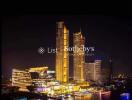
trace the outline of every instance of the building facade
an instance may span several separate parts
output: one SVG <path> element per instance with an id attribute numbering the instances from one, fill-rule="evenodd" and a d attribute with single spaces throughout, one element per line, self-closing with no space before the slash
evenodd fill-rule
<path id="1" fill-rule="evenodd" d="M 83 82 L 84 80 L 84 71 L 85 57 L 85 50 L 84 52 L 83 48 L 85 44 L 85 38 L 83 37 L 81 32 L 76 32 L 78 33 L 74 33 L 73 38 L 73 47 L 78 48 L 74 50 L 73 51 L 73 59 L 74 73 L 74 80 L 78 82 Z"/>
<path id="2" fill-rule="evenodd" d="M 85 63 L 85 73 L 84 71 L 85 75 L 85 78 L 88 82 L 89 80 L 97 82 L 101 81 L 101 60 L 96 60 L 92 63 Z"/>
<path id="3" fill-rule="evenodd" d="M 64 23 L 65 22 L 57 22 L 57 30 L 56 45 L 57 52 L 56 55 L 56 80 L 60 81 L 60 82 L 64 83 L 68 82 L 69 78 L 69 53 L 66 49 L 68 46 L 69 48 L 69 31 L 66 27 Z"/>
<path id="4" fill-rule="evenodd" d="M 36 78 L 38 77 L 38 78 L 45 78 L 47 76 L 48 67 L 47 66 L 44 66 L 44 67 L 32 67 L 32 68 L 29 68 L 29 71 L 32 76 L 31 77 L 33 76 L 34 77 L 35 76 Z M 34 73 L 36 73 L 35 75 Z M 38 73 L 38 74 L 37 74 Z M 34 75 L 33 74 L 34 74 Z"/>
<path id="5" fill-rule="evenodd" d="M 88 81 L 92 80 L 93 82 L 95 79 L 95 69 L 94 71 L 95 67 L 95 63 L 85 63 L 85 80 Z"/>
<path id="6" fill-rule="evenodd" d="M 95 60 L 95 81 L 100 81 L 101 79 L 101 60 Z"/>
<path id="7" fill-rule="evenodd" d="M 32 80 L 29 72 L 27 71 L 29 70 L 25 70 L 13 69 L 12 72 L 12 86 L 16 86 L 20 87 L 19 90 L 22 91 L 28 91 L 27 86 L 30 86 L 32 84 Z"/>

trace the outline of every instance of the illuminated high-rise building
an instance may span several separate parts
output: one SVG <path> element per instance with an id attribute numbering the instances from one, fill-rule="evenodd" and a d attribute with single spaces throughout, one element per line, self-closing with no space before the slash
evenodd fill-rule
<path id="1" fill-rule="evenodd" d="M 85 79 L 86 81 L 93 80 L 94 82 L 95 78 L 95 63 L 85 63 L 85 72 L 84 70 L 85 75 Z"/>
<path id="2" fill-rule="evenodd" d="M 56 45 L 57 50 L 56 57 L 56 80 L 60 81 L 60 82 L 64 83 L 68 82 L 69 76 L 69 54 L 68 50 L 65 49 L 68 47 L 69 47 L 69 31 L 66 27 L 64 23 L 65 22 L 57 22 L 57 30 Z"/>
<path id="3" fill-rule="evenodd" d="M 94 64 L 95 62 L 95 79 L 96 81 L 100 81 L 101 77 L 101 60 L 95 60 Z"/>
<path id="4" fill-rule="evenodd" d="M 83 37 L 81 32 L 76 32 L 78 33 L 74 33 L 73 38 L 73 47 L 77 49 L 74 49 L 73 52 L 73 59 L 74 73 L 74 80 L 78 82 L 80 82 L 84 81 L 84 71 L 85 57 L 85 52 L 83 48 L 84 48 L 85 40 L 85 38 Z"/>
<path id="5" fill-rule="evenodd" d="M 101 60 L 95 60 L 94 62 L 90 63 L 85 63 L 85 72 L 84 70 L 85 76 L 86 81 L 87 80 L 91 80 L 97 82 L 101 81 Z"/>

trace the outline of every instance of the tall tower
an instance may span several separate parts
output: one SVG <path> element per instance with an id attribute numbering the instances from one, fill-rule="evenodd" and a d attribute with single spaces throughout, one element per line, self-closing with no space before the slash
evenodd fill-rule
<path id="1" fill-rule="evenodd" d="M 75 49 L 74 49 L 73 54 L 74 52 L 73 56 L 73 60 L 74 72 L 74 80 L 78 82 L 80 82 L 84 81 L 84 70 L 85 58 L 85 54 L 84 56 L 85 52 L 83 48 L 85 43 L 85 38 L 83 37 L 81 32 L 76 32 L 78 33 L 74 33 L 73 38 L 73 44 L 74 48 L 77 48 Z"/>
<path id="2" fill-rule="evenodd" d="M 85 79 L 86 81 L 93 80 L 94 82 L 95 78 L 94 80 L 95 76 L 95 63 L 85 63 L 85 72 L 84 70 L 85 75 Z"/>
<path id="3" fill-rule="evenodd" d="M 94 76 L 95 81 L 100 81 L 101 77 L 101 60 L 95 60 L 95 76 L 94 74 L 95 78 Z"/>
<path id="4" fill-rule="evenodd" d="M 60 82 L 64 83 L 68 82 L 69 76 L 69 53 L 66 49 L 68 46 L 69 48 L 69 31 L 66 27 L 64 23 L 65 22 L 57 22 L 57 30 L 56 45 L 57 50 L 56 57 L 56 80 L 60 81 Z"/>
<path id="5" fill-rule="evenodd" d="M 101 80 L 101 76 L 102 78 L 101 73 L 101 60 L 95 60 L 94 62 L 90 63 L 85 63 L 85 69 L 84 73 L 85 71 L 85 76 L 86 80 L 91 80 L 96 82 L 100 82 Z"/>

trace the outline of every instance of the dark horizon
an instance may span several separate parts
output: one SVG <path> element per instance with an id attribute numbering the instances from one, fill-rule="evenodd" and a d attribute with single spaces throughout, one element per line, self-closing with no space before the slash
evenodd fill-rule
<path id="1" fill-rule="evenodd" d="M 58 15 L 35 15 L 33 16 L 27 15 L 23 16 L 3 16 L 2 19 L 2 75 L 5 77 L 10 77 L 12 68 L 27 68 L 33 66 L 41 66 L 45 65 L 49 66 L 49 69 L 54 69 L 55 65 L 55 54 L 44 54 L 42 55 L 37 52 L 38 48 L 41 47 L 47 48 L 48 47 L 55 48 L 56 38 L 56 22 L 59 21 L 64 21 L 70 32 L 70 38 L 72 38 L 73 31 L 74 32 L 79 32 L 81 27 L 82 32 L 86 39 L 85 44 L 87 46 L 94 46 L 97 54 L 95 58 L 99 58 L 103 60 L 105 62 L 107 62 L 112 58 L 114 65 L 114 74 L 116 71 L 116 74 L 120 73 L 124 73 L 129 75 L 132 76 L 131 69 L 132 71 L 131 52 L 131 45 L 132 39 L 131 41 L 132 25 L 132 17 L 130 16 L 114 16 L 92 15 L 68 15 L 64 16 Z M 70 66 L 71 72 L 73 69 L 71 63 Z M 86 60 L 88 63 L 88 60 L 93 58 L 87 58 L 86 56 Z M 70 45 L 72 45 L 72 41 L 70 39 Z"/>

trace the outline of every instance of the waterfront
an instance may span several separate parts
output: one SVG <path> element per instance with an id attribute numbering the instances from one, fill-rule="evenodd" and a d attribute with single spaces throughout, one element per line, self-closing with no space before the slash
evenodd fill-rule
<path id="1" fill-rule="evenodd" d="M 117 91 L 115 92 L 110 93 L 112 94 L 106 93 L 101 95 L 100 93 L 88 94 L 82 96 L 78 95 L 75 96 L 71 95 L 66 95 L 68 96 L 62 95 L 57 97 L 57 96 L 53 98 L 53 97 L 51 98 L 46 95 L 38 94 L 32 93 L 34 94 L 30 93 L 25 93 L 27 92 L 23 93 L 24 92 L 12 94 L 7 94 L 2 96 L 3 100 L 130 100 L 130 98 L 128 99 L 121 99 L 119 91 L 117 93 Z"/>
<path id="2" fill-rule="evenodd" d="M 129 66 L 122 63 L 126 61 L 121 61 L 119 65 L 117 65 L 118 61 L 111 53 L 115 50 L 106 53 L 100 49 L 95 46 L 93 41 L 86 41 L 90 39 L 95 40 L 97 39 L 87 36 L 87 32 L 74 30 L 74 28 L 70 25 L 74 26 L 75 24 L 71 25 L 64 21 L 57 21 L 56 24 L 56 34 L 55 31 L 55 25 L 53 28 L 54 34 L 50 34 L 50 27 L 43 33 L 48 32 L 47 36 L 42 34 L 42 35 L 38 37 L 38 40 L 45 40 L 41 43 L 46 45 L 41 45 L 39 43 L 33 48 L 38 52 L 36 57 L 31 52 L 31 56 L 29 52 L 20 56 L 20 51 L 16 59 L 10 58 L 4 58 L 4 64 L 2 66 L 4 69 L 6 65 L 7 67 L 3 70 L 2 79 L 2 100 L 130 100 L 132 91 L 132 78 L 130 74 L 126 71 L 123 72 L 119 69 L 127 68 L 125 67 Z M 28 51 L 27 47 L 32 48 L 32 44 L 38 41 L 33 41 L 29 44 L 22 50 Z M 13 60 L 14 64 L 8 65 L 8 61 Z M 42 29 L 46 29 L 47 25 L 53 24 L 48 22 Z M 105 38 L 98 33 L 97 37 L 103 37 L 101 41 Z M 108 42 L 104 49 L 110 46 Z M 4 53 L 4 57 L 9 53 L 10 56 L 10 52 Z M 32 25 L 29 29 L 36 29 Z M 30 59 L 25 59 L 28 54 Z M 37 39 L 33 35 L 32 40 Z M 12 43 L 19 43 L 18 46 L 21 43 L 15 41 Z M 28 38 L 24 38 L 24 40 L 31 40 Z M 22 32 L 23 35 L 29 32 Z M 88 57 L 87 53 L 88 54 L 94 54 Z M 31 42 L 27 41 L 24 45 Z M 116 68 L 119 70 L 114 71 L 114 68 Z M 114 43 L 112 41 L 112 49 Z M 4 52 L 9 48 L 5 48 Z M 96 40 L 95 43 L 100 43 Z M 18 54 L 13 54 L 12 57 L 16 55 Z M 53 54 L 54 58 L 50 55 Z M 6 26 L 5 29 L 9 29 Z M 14 32 L 16 29 L 14 26 Z M 71 35 L 71 29 L 73 32 Z M 101 46 L 97 44 L 99 48 Z M 39 45 L 39 49 L 36 49 Z M 13 66 L 10 69 L 9 66 Z M 22 29 L 21 31 L 17 33 L 21 33 Z M 49 40 L 49 35 L 51 35 Z M 112 37 L 110 41 L 114 38 Z M 124 40 L 122 38 L 123 42 L 124 44 Z M 10 74 L 8 77 L 8 72 Z M 87 23 L 83 23 L 84 25 Z M 11 25 L 11 29 L 13 28 Z M 39 29 L 37 33 L 40 31 Z M 94 31 L 92 34 L 94 35 Z M 103 55 L 109 56 L 107 57 Z M 22 59 L 18 58 L 22 57 Z M 33 50 L 30 51 L 34 52 Z M 100 53 L 103 52 L 104 54 Z M 27 28 L 29 27 L 24 27 Z M 8 34 L 10 37 L 9 33 Z"/>
<path id="3" fill-rule="evenodd" d="M 47 94 L 46 92 L 40 92 L 30 91 L 32 90 L 25 92 L 27 91 L 19 91 L 17 87 L 8 85 L 3 85 L 2 90 L 2 100 L 131 100 L 132 94 L 132 80 L 130 79 L 126 79 L 128 83 L 123 85 L 117 86 L 120 82 L 115 83 L 114 88 L 113 87 L 109 88 L 110 86 L 114 86 L 112 85 L 102 87 L 96 86 L 91 86 L 87 88 L 85 87 L 84 89 L 84 87 L 78 90 L 75 89 L 77 89 L 76 85 L 73 89 L 68 88 L 73 91 L 69 91 L 64 89 L 65 86 L 65 89 L 67 85 L 63 86 L 61 85 L 57 86 L 57 88 L 54 87 L 52 91 L 49 90 L 51 89 L 44 89 L 43 91 L 47 90 Z M 65 91 L 62 91 L 60 92 L 55 89 L 61 89 L 61 87 L 63 87 L 62 89 Z M 108 90 L 109 89 L 111 90 Z M 75 90 L 77 91 L 74 91 Z M 125 98 L 127 99 L 124 99 Z"/>

